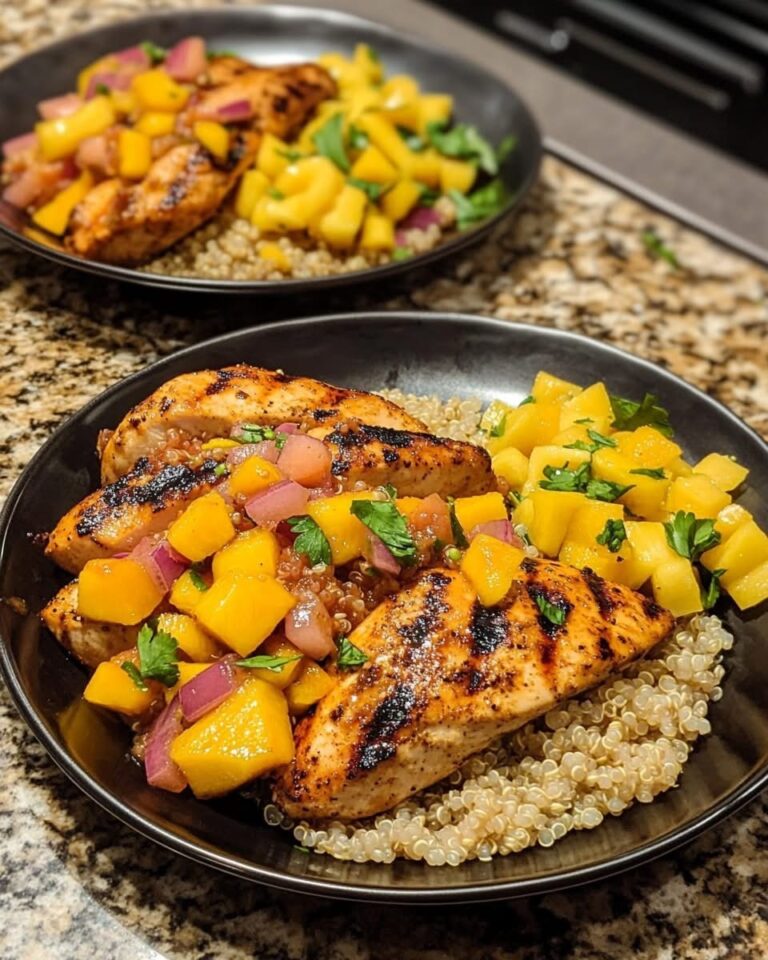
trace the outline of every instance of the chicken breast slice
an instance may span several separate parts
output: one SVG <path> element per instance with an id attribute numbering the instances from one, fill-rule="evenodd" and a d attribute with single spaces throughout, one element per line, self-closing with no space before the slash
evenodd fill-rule
<path id="1" fill-rule="evenodd" d="M 380 604 L 349 637 L 369 657 L 358 671 L 340 675 L 336 686 L 295 729 L 296 757 L 274 784 L 274 800 L 290 817 L 355 819 L 380 813 L 450 774 L 469 756 L 575 694 L 593 687 L 662 640 L 673 627 L 673 617 L 648 598 L 594 575 L 550 560 L 524 560 L 520 579 L 500 606 L 481 607 L 469 582 L 459 571 L 432 568 L 410 586 Z M 563 625 L 554 624 L 538 609 L 537 598 L 546 600 L 564 613 Z"/>
<path id="2" fill-rule="evenodd" d="M 273 427 L 285 422 L 300 422 L 316 427 L 342 420 L 357 419 L 367 424 L 403 430 L 426 431 L 426 425 L 393 403 L 373 394 L 332 386 L 320 381 L 242 364 L 217 370 L 206 370 L 179 376 L 169 381 L 130 411 L 107 440 L 102 452 L 102 481 L 108 483 L 127 473 L 140 458 L 156 456 L 162 449 L 179 444 L 189 437 L 227 436 L 236 424 L 248 421 Z"/>
<path id="3" fill-rule="evenodd" d="M 94 668 L 103 661 L 133 646 L 136 642 L 138 627 L 98 622 L 83 618 L 78 612 L 77 581 L 73 581 L 58 592 L 40 614 L 45 625 L 62 645 L 87 667 Z"/>

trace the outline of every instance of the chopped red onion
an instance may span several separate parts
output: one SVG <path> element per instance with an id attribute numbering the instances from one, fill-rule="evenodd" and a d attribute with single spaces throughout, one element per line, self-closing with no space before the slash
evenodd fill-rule
<path id="1" fill-rule="evenodd" d="M 330 451 L 321 440 L 300 433 L 288 435 L 278 458 L 277 465 L 289 478 L 307 487 L 320 486 L 329 477 L 332 460 Z"/>
<path id="2" fill-rule="evenodd" d="M 167 592 L 175 580 L 189 567 L 189 561 L 179 555 L 166 540 L 157 541 L 150 537 L 144 537 L 131 552 L 130 557 L 143 565 L 161 590 Z"/>
<path id="3" fill-rule="evenodd" d="M 37 136 L 35 132 L 29 132 L 9 139 L 4 142 L 2 146 L 2 150 L 5 157 L 9 158 L 15 155 L 28 150 L 37 148 L 38 142 Z"/>
<path id="4" fill-rule="evenodd" d="M 407 245 L 407 233 L 412 230 L 416 230 L 423 231 L 434 225 L 440 226 L 442 222 L 440 215 L 434 208 L 417 206 L 399 223 L 396 232 L 396 242 L 399 246 L 403 246 Z"/>
<path id="5" fill-rule="evenodd" d="M 238 122 L 249 120 L 254 114 L 254 108 L 250 101 L 246 99 L 240 99 L 223 104 L 217 107 L 212 111 L 212 117 L 218 121 L 223 123 Z"/>
<path id="6" fill-rule="evenodd" d="M 70 115 L 80 108 L 83 102 L 79 95 L 73 93 L 69 93 L 64 95 L 44 100 L 38 103 L 38 110 L 41 116 L 45 120 L 58 119 Z"/>
<path id="7" fill-rule="evenodd" d="M 291 480 L 285 480 L 277 483 L 256 494 L 244 503 L 246 512 L 253 522 L 257 524 L 275 524 L 290 517 L 303 512 L 308 499 L 308 492 L 303 486 Z"/>
<path id="8" fill-rule="evenodd" d="M 276 463 L 280 454 L 274 440 L 267 440 L 253 444 L 242 444 L 229 450 L 227 457 L 227 461 L 231 466 L 235 466 L 252 456 L 258 456 L 272 463 Z"/>
<path id="9" fill-rule="evenodd" d="M 518 547 L 523 547 L 523 542 L 514 531 L 512 523 L 508 520 L 492 520 L 477 525 L 470 530 L 469 540 L 473 539 L 477 535 L 482 533 Z"/>
<path id="10" fill-rule="evenodd" d="M 34 203 L 41 194 L 44 188 L 44 182 L 38 167 L 30 167 L 22 172 L 20 176 L 6 187 L 2 193 L 2 199 L 10 204 L 21 209 L 25 209 Z"/>
<path id="11" fill-rule="evenodd" d="M 106 135 L 101 134 L 85 138 L 79 143 L 75 157 L 77 165 L 82 169 L 95 169 L 103 173 L 108 171 L 110 163 L 110 144 Z"/>
<path id="12" fill-rule="evenodd" d="M 183 39 L 170 49 L 163 64 L 163 68 L 175 81 L 190 82 L 194 81 L 207 70 L 207 61 L 205 41 L 200 37 L 192 37 Z"/>
<path id="13" fill-rule="evenodd" d="M 156 720 L 149 733 L 144 758 L 146 777 L 149 784 L 174 793 L 180 793 L 187 785 L 187 781 L 183 773 L 170 757 L 171 742 L 183 731 L 182 714 L 179 695 L 177 693 Z"/>
<path id="14" fill-rule="evenodd" d="M 105 87 L 111 90 L 125 91 L 130 88 L 132 80 L 132 74 L 128 72 L 124 72 L 112 71 L 113 72 L 95 73 L 89 79 L 85 94 L 85 99 L 88 100 L 98 95 L 101 87 Z"/>
<path id="15" fill-rule="evenodd" d="M 332 653 L 335 648 L 333 637 L 333 621 L 324 604 L 315 593 L 307 591 L 300 594 L 297 604 L 289 612 L 285 620 L 285 632 L 287 639 L 306 655 L 319 660 Z"/>
<path id="16" fill-rule="evenodd" d="M 300 432 L 299 424 L 290 422 L 286 422 L 281 424 L 275 428 L 276 433 L 290 435 L 295 434 Z"/>
<path id="17" fill-rule="evenodd" d="M 223 658 L 182 685 L 179 691 L 179 698 L 184 719 L 188 723 L 194 722 L 224 701 L 236 688 L 236 676 L 233 660 L 229 658 Z"/>
<path id="18" fill-rule="evenodd" d="M 372 566 L 382 572 L 398 575 L 401 570 L 401 566 L 394 556 L 379 537 L 371 533 L 369 536 L 369 559 Z"/>
<path id="19" fill-rule="evenodd" d="M 149 56 L 143 47 L 137 45 L 117 52 L 113 56 L 121 65 L 130 66 L 134 66 L 142 70 L 149 68 L 151 64 Z"/>

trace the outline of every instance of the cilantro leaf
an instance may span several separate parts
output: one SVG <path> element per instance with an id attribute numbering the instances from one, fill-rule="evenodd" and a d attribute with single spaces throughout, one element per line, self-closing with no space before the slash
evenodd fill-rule
<path id="1" fill-rule="evenodd" d="M 282 451 L 288 439 L 289 434 L 281 432 L 277 432 L 275 436 L 275 444 L 278 451 Z"/>
<path id="2" fill-rule="evenodd" d="M 350 165 L 344 144 L 343 131 L 343 125 L 344 119 L 342 113 L 336 113 L 312 136 L 312 140 L 319 154 L 328 158 L 340 169 L 345 173 L 349 173 Z"/>
<path id="3" fill-rule="evenodd" d="M 138 667 L 129 661 L 124 662 L 121 667 L 131 678 L 138 689 L 145 693 L 148 688 L 145 680 L 154 679 L 169 687 L 175 685 L 179 679 L 179 671 L 177 663 L 177 641 L 169 634 L 162 631 L 155 632 L 151 626 L 146 623 L 140 628 L 137 639 L 137 647 L 139 659 Z"/>
<path id="4" fill-rule="evenodd" d="M 235 51 L 224 49 L 219 50 L 209 50 L 206 54 L 207 59 L 210 60 L 220 57 L 237 57 L 239 56 Z"/>
<path id="5" fill-rule="evenodd" d="M 606 546 L 611 553 L 617 553 L 621 548 L 622 544 L 626 541 L 627 537 L 626 529 L 623 520 L 617 519 L 608 519 L 601 533 L 596 536 L 597 543 Z"/>
<path id="6" fill-rule="evenodd" d="M 305 555 L 311 566 L 321 563 L 331 565 L 332 556 L 329 542 L 324 533 L 314 519 L 306 515 L 288 518 L 287 522 L 293 532 L 298 534 L 293 545 L 294 551 Z"/>
<path id="7" fill-rule="evenodd" d="M 632 474 L 646 476 L 655 479 L 666 479 L 665 471 L 661 468 L 638 468 L 628 471 Z"/>
<path id="8" fill-rule="evenodd" d="M 337 657 L 336 664 L 339 669 L 344 670 L 350 670 L 358 668 L 368 661 L 369 657 L 345 636 L 341 636 L 337 642 Z"/>
<path id="9" fill-rule="evenodd" d="M 142 692 L 147 692 L 149 688 L 145 682 L 139 670 L 132 661 L 125 661 L 121 663 L 121 667 L 131 678 L 135 686 Z"/>
<path id="10" fill-rule="evenodd" d="M 530 590 L 536 604 L 543 617 L 556 626 L 564 625 L 568 611 L 567 605 L 550 601 L 548 597 L 540 590 Z"/>
<path id="11" fill-rule="evenodd" d="M 533 403 L 535 403 L 535 399 L 530 393 L 518 404 L 518 408 L 519 407 Z"/>
<path id="12" fill-rule="evenodd" d="M 449 128 L 446 121 L 435 121 L 427 124 L 427 136 L 431 144 L 442 154 L 446 156 L 476 161 L 480 168 L 493 177 L 498 171 L 498 162 L 496 153 L 490 143 L 484 138 L 480 134 L 474 126 L 461 123 L 456 124 Z"/>
<path id="13" fill-rule="evenodd" d="M 641 426 L 647 425 L 653 427 L 665 436 L 670 437 L 674 436 L 674 432 L 670 424 L 668 411 L 659 405 L 658 397 L 650 393 L 646 393 L 641 403 L 611 395 L 610 400 L 615 419 L 612 424 L 614 429 L 631 431 Z"/>
<path id="14" fill-rule="evenodd" d="M 348 184 L 364 192 L 372 202 L 378 200 L 383 190 L 383 186 L 381 184 L 350 176 L 347 180 Z"/>
<path id="15" fill-rule="evenodd" d="M 469 543 L 464 530 L 457 516 L 455 506 L 455 499 L 448 496 L 447 501 L 449 509 L 449 515 L 452 534 L 456 546 L 463 548 L 467 548 Z"/>
<path id="16" fill-rule="evenodd" d="M 290 148 L 286 149 L 280 149 L 276 151 L 280 156 L 286 157 L 290 164 L 300 159 L 305 155 L 301 151 Z"/>
<path id="17" fill-rule="evenodd" d="M 437 191 L 423 184 L 420 184 L 421 188 L 421 194 L 419 200 L 419 205 L 426 207 L 432 207 L 439 198 L 441 194 Z"/>
<path id="18" fill-rule="evenodd" d="M 271 427 L 248 423 L 244 423 L 239 425 L 237 436 L 235 438 L 246 444 L 253 444 L 268 440 L 275 439 L 276 433 Z"/>
<path id="19" fill-rule="evenodd" d="M 540 481 L 539 485 L 544 489 L 548 490 L 570 492 L 584 492 L 590 479 L 590 469 L 588 463 L 583 463 L 573 470 L 563 467 L 545 466 L 543 471 L 545 479 Z"/>
<path id="20" fill-rule="evenodd" d="M 229 471 L 229 466 L 226 462 L 222 462 L 215 467 L 213 472 L 215 477 L 219 477 L 223 476 L 228 475 Z"/>
<path id="21" fill-rule="evenodd" d="M 589 424 L 594 422 L 593 418 L 588 417 L 584 417 L 573 422 L 580 425 Z"/>
<path id="22" fill-rule="evenodd" d="M 509 134 L 500 142 L 496 150 L 496 158 L 499 168 L 514 151 L 517 147 L 518 139 L 514 134 Z"/>
<path id="23" fill-rule="evenodd" d="M 348 140 L 350 148 L 354 150 L 364 150 L 369 144 L 369 140 L 368 135 L 353 124 L 351 124 L 348 129 Z"/>
<path id="24" fill-rule="evenodd" d="M 414 152 L 419 152 L 425 149 L 426 143 L 422 137 L 404 127 L 398 126 L 397 130 L 401 138 L 409 149 Z"/>
<path id="25" fill-rule="evenodd" d="M 632 484 L 628 485 L 624 485 L 596 478 L 592 478 L 588 482 L 585 489 L 586 496 L 591 499 L 607 502 L 613 502 L 625 494 L 635 486 Z"/>
<path id="26" fill-rule="evenodd" d="M 104 83 L 97 83 L 95 89 L 96 93 L 100 95 L 107 95 L 110 93 L 110 89 L 108 85 Z"/>
<path id="27" fill-rule="evenodd" d="M 236 665 L 242 667 L 252 669 L 264 669 L 273 672 L 280 672 L 285 665 L 301 659 L 302 655 L 284 656 L 262 654 L 236 661 Z"/>
<path id="28" fill-rule="evenodd" d="M 565 445 L 567 449 L 579 449 L 591 453 L 595 452 L 602 447 L 611 447 L 616 448 L 618 445 L 616 441 L 611 438 L 607 437 L 592 429 L 587 429 L 587 436 L 593 441 L 589 444 L 582 440 L 578 440 L 571 444 Z"/>
<path id="29" fill-rule="evenodd" d="M 389 483 L 385 483 L 381 487 L 388 495 L 391 500 L 395 500 L 398 494 L 396 488 L 393 484 Z"/>
<path id="30" fill-rule="evenodd" d="M 671 521 L 664 523 L 667 542 L 682 557 L 695 561 L 700 555 L 720 542 L 721 537 L 714 527 L 714 519 L 697 519 L 693 513 L 678 510 Z"/>
<path id="31" fill-rule="evenodd" d="M 391 256 L 391 259 L 395 262 L 406 260 L 413 256 L 413 251 L 408 247 L 398 246 L 393 249 Z"/>
<path id="32" fill-rule="evenodd" d="M 416 546 L 405 519 L 391 500 L 379 501 L 353 500 L 350 506 L 350 512 L 374 533 L 384 544 L 395 558 L 409 564 L 416 561 Z"/>
<path id="33" fill-rule="evenodd" d="M 498 421 L 490 427 L 489 434 L 490 437 L 498 438 L 503 436 L 505 431 L 507 416 L 505 411 Z"/>
<path id="34" fill-rule="evenodd" d="M 484 220 L 500 211 L 508 201 L 509 193 L 501 180 L 497 178 L 466 196 L 455 189 L 448 191 L 448 195 L 455 205 L 458 226 L 461 231 L 475 223 Z"/>
<path id="35" fill-rule="evenodd" d="M 151 41 L 144 41 L 138 44 L 138 45 L 145 53 L 153 65 L 163 62 L 167 55 L 167 50 Z"/>
<path id="36" fill-rule="evenodd" d="M 716 604 L 721 595 L 720 578 L 727 570 L 720 568 L 709 573 L 709 578 L 705 588 L 702 587 L 701 592 L 702 606 L 705 611 L 711 610 Z"/>
<path id="37" fill-rule="evenodd" d="M 680 265 L 676 255 L 672 249 L 665 244 L 655 231 L 651 230 L 647 230 L 642 233 L 641 237 L 646 250 L 651 257 L 665 260 L 671 266 L 675 269 L 678 269 Z"/>
<path id="38" fill-rule="evenodd" d="M 189 572 L 190 580 L 197 590 L 203 592 L 209 589 L 208 585 L 199 572 L 193 568 L 190 568 Z"/>
<path id="39" fill-rule="evenodd" d="M 285 199 L 285 194 L 278 189 L 274 187 L 270 187 L 267 191 L 268 196 L 276 200 L 281 200 Z"/>

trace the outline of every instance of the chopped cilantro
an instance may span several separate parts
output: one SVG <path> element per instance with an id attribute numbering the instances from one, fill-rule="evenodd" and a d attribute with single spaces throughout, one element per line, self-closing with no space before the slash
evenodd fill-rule
<path id="1" fill-rule="evenodd" d="M 535 400 L 533 396 L 529 394 L 518 404 L 519 407 L 525 405 L 535 403 Z"/>
<path id="2" fill-rule="evenodd" d="M 671 437 L 675 434 L 670 424 L 668 411 L 659 405 L 658 397 L 650 393 L 646 393 L 641 403 L 611 395 L 610 400 L 614 416 L 612 427 L 618 430 L 632 431 L 641 426 L 647 425 L 653 427 L 667 437 Z"/>
<path id="3" fill-rule="evenodd" d="M 414 152 L 419 152 L 425 149 L 426 143 L 422 137 L 404 127 L 398 126 L 397 129 L 401 138 L 409 149 Z"/>
<path id="4" fill-rule="evenodd" d="M 335 114 L 312 136 L 312 140 L 319 154 L 328 158 L 340 169 L 345 173 L 349 173 L 350 165 L 344 144 L 343 131 L 344 116 L 340 112 Z"/>
<path id="5" fill-rule="evenodd" d="M 474 224 L 498 213 L 508 201 L 509 197 L 508 191 L 501 180 L 497 178 L 466 196 L 455 189 L 448 191 L 448 195 L 456 207 L 457 224 L 460 230 L 464 230 Z"/>
<path id="6" fill-rule="evenodd" d="M 381 540 L 394 557 L 406 564 L 415 563 L 417 554 L 416 546 L 405 519 L 392 501 L 375 501 L 353 500 L 350 506 L 350 512 L 366 526 Z"/>
<path id="7" fill-rule="evenodd" d="M 721 594 L 720 578 L 727 570 L 720 568 L 709 573 L 706 587 L 702 587 L 701 592 L 702 605 L 705 611 L 711 610 L 715 605 Z"/>
<path id="8" fill-rule="evenodd" d="M 139 46 L 146 54 L 153 65 L 163 62 L 167 55 L 167 49 L 157 45 L 151 41 L 144 41 L 139 44 Z"/>
<path id="9" fill-rule="evenodd" d="M 663 259 L 674 269 L 678 269 L 680 265 L 676 255 L 672 249 L 665 244 L 655 231 L 651 230 L 647 230 L 642 233 L 642 241 L 648 254 L 653 258 Z"/>
<path id="10" fill-rule="evenodd" d="M 635 485 L 624 485 L 596 478 L 592 478 L 588 482 L 585 489 L 586 496 L 591 499 L 607 502 L 613 502 L 625 494 L 632 489 Z"/>
<path id="11" fill-rule="evenodd" d="M 341 636 L 337 642 L 337 657 L 336 664 L 339 669 L 344 670 L 349 670 L 358 668 L 368 661 L 368 656 L 354 644 L 345 636 Z"/>
<path id="12" fill-rule="evenodd" d="M 301 151 L 291 148 L 286 149 L 281 149 L 277 150 L 278 155 L 282 156 L 292 163 L 301 159 L 304 155 Z"/>
<path id="13" fill-rule="evenodd" d="M 441 195 L 439 191 L 433 189 L 423 184 L 420 184 L 421 188 L 421 194 L 419 200 L 419 205 L 426 207 L 432 207 Z"/>
<path id="14" fill-rule="evenodd" d="M 280 672 L 285 665 L 301 659 L 302 655 L 284 656 L 262 654 L 236 661 L 238 666 L 250 669 L 264 669 L 273 672 Z"/>
<path id="15" fill-rule="evenodd" d="M 277 200 L 281 200 L 285 199 L 285 194 L 278 189 L 274 187 L 270 187 L 267 191 L 268 195 L 273 199 Z"/>
<path id="16" fill-rule="evenodd" d="M 147 692 L 149 688 L 145 682 L 139 670 L 132 661 L 125 661 L 121 663 L 121 667 L 130 677 L 137 688 L 142 692 Z"/>
<path id="17" fill-rule="evenodd" d="M 199 591 L 203 592 L 209 589 L 208 585 L 198 571 L 193 568 L 190 568 L 189 573 L 190 579 L 192 583 Z"/>
<path id="18" fill-rule="evenodd" d="M 293 532 L 298 534 L 293 545 L 294 551 L 305 555 L 311 566 L 321 563 L 327 565 L 331 564 L 332 557 L 330 545 L 324 533 L 314 519 L 309 516 L 297 516 L 288 518 L 287 522 Z"/>
<path id="19" fill-rule="evenodd" d="M 584 417 L 573 422 L 580 425 L 589 424 L 594 422 L 593 418 L 588 417 Z"/>
<path id="20" fill-rule="evenodd" d="M 278 432 L 275 436 L 275 444 L 278 451 L 282 451 L 286 443 L 288 438 L 288 434 L 282 432 Z"/>
<path id="21" fill-rule="evenodd" d="M 553 624 L 559 626 L 565 623 L 568 609 L 564 606 L 550 601 L 542 591 L 531 591 L 535 602 L 542 615 Z"/>
<path id="22" fill-rule="evenodd" d="M 272 440 L 276 438 L 275 432 L 271 427 L 248 423 L 240 424 L 237 439 L 246 444 L 253 444 L 261 442 L 265 440 Z"/>
<path id="23" fill-rule="evenodd" d="M 629 471 L 630 474 L 646 476 L 655 479 L 666 479 L 665 471 L 661 468 L 637 468 Z"/>
<path id="24" fill-rule="evenodd" d="M 489 436 L 495 438 L 503 437 L 505 431 L 507 415 L 503 413 L 500 419 L 496 423 L 492 425 L 489 431 Z"/>
<path id="25" fill-rule="evenodd" d="M 413 256 L 413 252 L 410 247 L 396 246 L 392 252 L 391 259 L 396 262 L 403 261 Z"/>
<path id="26" fill-rule="evenodd" d="M 215 467 L 213 472 L 215 477 L 219 477 L 227 475 L 229 472 L 229 468 L 228 463 L 222 462 Z"/>
<path id="27" fill-rule="evenodd" d="M 97 83 L 95 89 L 96 93 L 100 95 L 107 95 L 111 92 L 109 86 L 104 83 Z"/>
<path id="28" fill-rule="evenodd" d="M 586 488 L 590 478 L 590 469 L 588 463 L 583 463 L 573 470 L 563 467 L 545 466 L 543 471 L 545 479 L 540 481 L 540 486 L 546 490 L 570 492 L 583 492 Z"/>
<path id="29" fill-rule="evenodd" d="M 179 679 L 179 671 L 177 661 L 177 641 L 169 634 L 162 631 L 155 632 L 151 626 L 145 623 L 138 632 L 137 647 L 139 658 L 139 667 L 127 662 L 121 665 L 140 690 L 147 691 L 145 680 L 154 679 L 169 687 L 175 685 Z"/>
<path id="30" fill-rule="evenodd" d="M 667 542 L 682 557 L 695 561 L 700 555 L 720 542 L 721 537 L 714 527 L 714 519 L 697 519 L 693 513 L 682 511 L 678 511 L 670 521 L 664 524 Z"/>
<path id="31" fill-rule="evenodd" d="M 382 485 L 381 489 L 386 492 L 391 500 L 395 500 L 397 497 L 397 490 L 394 485 L 390 483 L 385 483 L 387 484 Z"/>
<path id="32" fill-rule="evenodd" d="M 468 547 L 469 543 L 464 530 L 457 516 L 455 506 L 455 499 L 448 496 L 447 501 L 449 509 L 449 515 L 452 534 L 456 546 L 463 548 Z"/>
<path id="33" fill-rule="evenodd" d="M 514 151 L 517 147 L 518 139 L 514 134 L 510 134 L 502 139 L 497 148 L 496 153 L 496 158 L 499 168 Z"/>
<path id="34" fill-rule="evenodd" d="M 372 202 L 378 200 L 383 190 L 383 186 L 377 183 L 350 176 L 347 181 L 352 186 L 364 192 Z"/>
<path id="35" fill-rule="evenodd" d="M 354 150 L 363 150 L 368 146 L 369 142 L 368 135 L 353 124 L 350 124 L 348 131 L 348 140 L 350 148 Z"/>
<path id="36" fill-rule="evenodd" d="M 623 520 L 617 519 L 608 519 L 601 533 L 596 536 L 597 543 L 606 546 L 611 553 L 617 553 L 621 548 L 622 544 L 626 541 L 627 537 L 626 529 Z"/>
<path id="37" fill-rule="evenodd" d="M 498 172 L 498 162 L 496 153 L 490 143 L 482 137 L 475 127 L 462 123 L 454 124 L 449 130 L 447 121 L 435 121 L 427 124 L 427 136 L 431 144 L 442 154 L 446 156 L 476 161 L 480 169 L 492 176 Z"/>
<path id="38" fill-rule="evenodd" d="M 614 439 L 607 437 L 592 429 L 588 429 L 587 434 L 592 442 L 591 444 L 578 440 L 571 444 L 567 444 L 565 448 L 572 449 L 579 449 L 591 453 L 593 453 L 602 447 L 611 447 L 616 448 L 618 445 Z"/>

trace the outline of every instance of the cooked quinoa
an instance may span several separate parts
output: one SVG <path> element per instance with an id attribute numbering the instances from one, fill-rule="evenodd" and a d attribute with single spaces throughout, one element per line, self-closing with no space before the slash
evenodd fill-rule
<path id="1" fill-rule="evenodd" d="M 647 803 L 676 784 L 697 738 L 710 732 L 709 705 L 721 698 L 722 657 L 734 641 L 717 617 L 700 615 L 680 624 L 674 634 L 648 657 L 629 666 L 622 673 L 499 740 L 482 753 L 469 759 L 452 776 L 377 817 L 351 822 L 292 822 L 271 803 L 263 811 L 267 823 L 291 830 L 298 844 L 345 861 L 390 863 L 399 857 L 425 861 L 429 866 L 452 865 L 518 852 L 537 844 L 548 848 L 572 830 L 593 829 L 608 815 L 617 815 L 636 802 Z M 478 442 L 481 401 L 411 396 L 391 390 L 382 393 L 425 422 L 434 433 Z"/>

